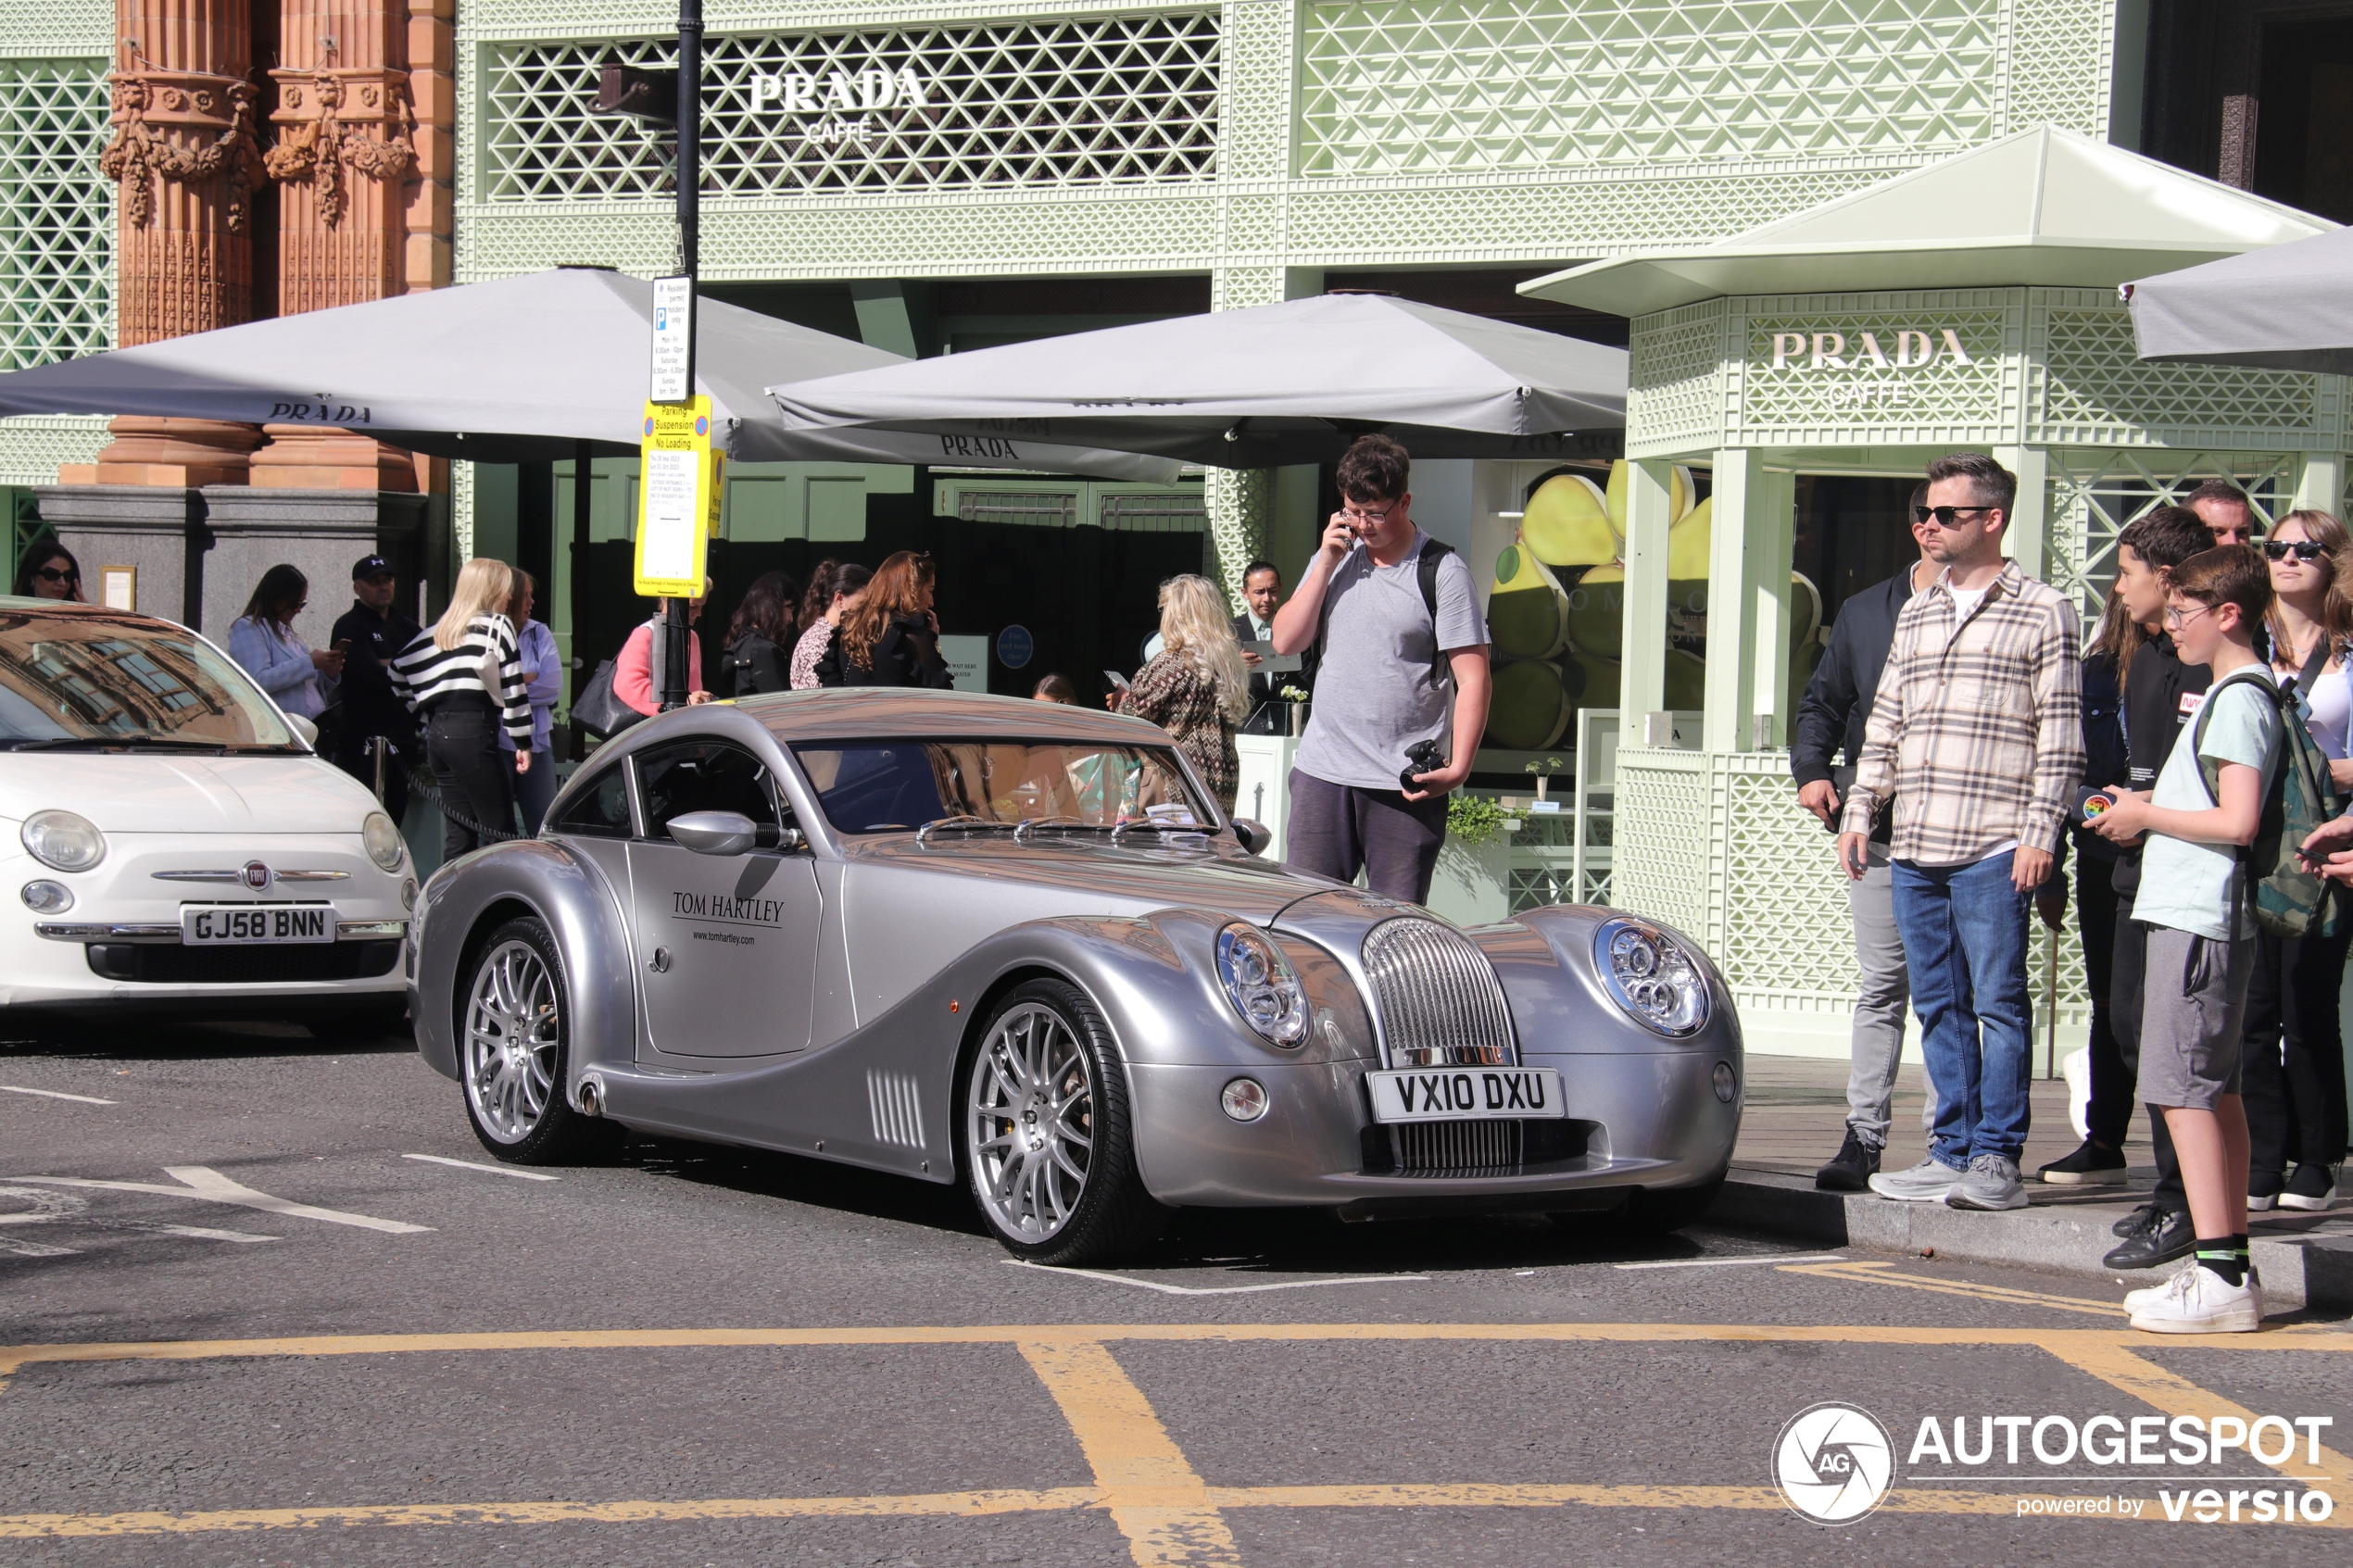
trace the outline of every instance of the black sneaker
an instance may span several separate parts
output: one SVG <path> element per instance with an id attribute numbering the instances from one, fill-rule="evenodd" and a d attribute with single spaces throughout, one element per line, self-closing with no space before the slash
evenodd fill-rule
<path id="1" fill-rule="evenodd" d="M 2196 1227 L 2187 1212 L 2161 1212 L 2151 1210 L 2152 1220 L 2104 1257 L 2104 1267 L 2119 1270 L 2136 1270 L 2155 1267 L 2188 1255 L 2196 1246 Z"/>
<path id="2" fill-rule="evenodd" d="M 2309 1163 L 2297 1166 L 2277 1199 L 2280 1208 L 2309 1211 L 2326 1211 L 2339 1197 L 2339 1169 Z"/>
<path id="3" fill-rule="evenodd" d="M 2250 1211 L 2267 1211 L 2272 1210 L 2279 1199 L 2286 1184 L 2284 1173 L 2278 1171 L 2250 1173 L 2248 1186 L 2247 1206 Z"/>
<path id="4" fill-rule="evenodd" d="M 1840 1192 L 1862 1192 L 1868 1190 L 1869 1178 L 1881 1169 L 1881 1151 L 1862 1143 L 1855 1130 L 1850 1126 L 1838 1154 L 1817 1172 L 1815 1181 L 1817 1189 Z"/>
<path id="5" fill-rule="evenodd" d="M 2127 1164 L 2120 1150 L 2102 1148 L 2087 1137 L 2076 1150 L 2061 1159 L 2039 1167 L 2038 1175 L 2044 1183 L 2053 1185 L 2120 1185 L 2127 1180 Z"/>
<path id="6" fill-rule="evenodd" d="M 2151 1202 L 2141 1205 L 2125 1217 L 2114 1222 L 2111 1227 L 2111 1234 L 2120 1238 L 2129 1237 L 2136 1234 L 2149 1223 L 2156 1206 Z"/>

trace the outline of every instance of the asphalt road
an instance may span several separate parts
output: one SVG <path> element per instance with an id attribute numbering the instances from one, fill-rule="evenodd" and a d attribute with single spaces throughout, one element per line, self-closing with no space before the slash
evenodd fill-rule
<path id="1" fill-rule="evenodd" d="M 2266 1562 L 2342 1564 L 2353 1512 L 2353 1336 L 2343 1324 L 2283 1319 L 2252 1341 L 2155 1341 L 2124 1326 L 2118 1282 L 1882 1256 L 1819 1256 L 1717 1231 L 1648 1241 L 1539 1220 L 1344 1226 L 1318 1216 L 1190 1215 L 1154 1258 L 1095 1276 L 1018 1266 L 983 1236 L 958 1192 L 791 1158 L 639 1140 L 613 1163 L 529 1180 L 491 1168 L 447 1084 L 397 1041 L 327 1047 L 289 1027 L 89 1031 L 0 1045 L 0 1551 L 9 1563 L 1213 1564 L 1808 1563 L 1834 1561 L 2135 1562 L 2187 1551 L 2260 1551 Z M 2145 1431 L 2156 1464 L 2037 1460 L 2097 1416 L 2333 1422 L 2258 1429 L 2273 1461 L 2166 1461 L 2167 1432 Z M 1801 1517 L 1774 1486 L 1785 1425 L 1825 1401 L 1869 1413 L 1800 1422 L 1788 1448 L 1834 1479 L 1808 1498 L 1836 1508 L 1845 1475 L 1891 1476 L 1877 1511 L 1833 1527 Z M 1919 1445 L 1924 1419 L 1974 1448 L 1988 1418 L 2022 1417 L 2020 1459 L 1943 1460 Z M 2327 1496 L 2327 1523 L 2277 1521 L 2280 1494 Z"/>

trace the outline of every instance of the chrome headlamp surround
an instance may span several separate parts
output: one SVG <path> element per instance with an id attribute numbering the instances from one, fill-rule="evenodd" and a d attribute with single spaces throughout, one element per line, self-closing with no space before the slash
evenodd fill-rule
<path id="1" fill-rule="evenodd" d="M 1687 1038 L 1705 1028 L 1711 1013 L 1711 990 L 1705 968 L 1682 942 L 1658 927 L 1640 920 L 1620 916 L 1606 920 L 1595 930 L 1594 964 L 1605 988 L 1627 1014 L 1654 1032 L 1667 1038 Z"/>
<path id="2" fill-rule="evenodd" d="M 1216 941 L 1216 965 L 1227 994 L 1241 1019 L 1265 1041 L 1285 1048 L 1296 1048 L 1305 1041 L 1313 1016 L 1303 985 L 1280 949 L 1265 933 L 1249 924 L 1234 923 L 1221 929 Z"/>
<path id="3" fill-rule="evenodd" d="M 102 862 L 107 848 L 103 834 L 86 819 L 74 812 L 59 809 L 46 809 L 31 814 L 21 825 L 20 840 L 28 853 L 40 863 L 63 872 L 87 872 Z"/>

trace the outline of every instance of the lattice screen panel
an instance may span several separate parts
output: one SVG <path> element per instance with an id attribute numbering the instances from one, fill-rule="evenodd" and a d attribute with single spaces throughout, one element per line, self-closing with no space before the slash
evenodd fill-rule
<path id="1" fill-rule="evenodd" d="M 108 107 L 105 60 L 84 58 L 0 58 L 0 369 L 22 369 L 112 346 L 113 188 L 96 168 L 106 139 Z"/>
<path id="2" fill-rule="evenodd" d="M 2115 578 L 2115 538 L 2125 525 L 2158 505 L 2180 504 L 2203 482 L 2226 477 L 2247 491 L 2263 525 L 2291 508 L 2300 459 L 2291 455 L 2160 450 L 2052 450 L 2049 454 L 2049 495 L 2055 521 L 2064 527 L 2073 558 L 2071 586 L 2079 593 L 2083 624 L 2093 626 L 2105 607 L 2107 589 Z"/>
<path id="3" fill-rule="evenodd" d="M 32 416 L 0 420 L 0 485 L 44 485 L 56 483 L 60 464 L 92 462 L 110 439 L 106 417 L 63 416 Z"/>
<path id="4" fill-rule="evenodd" d="M 1672 448 L 1686 443 L 1714 445 L 1723 432 L 1726 411 L 1720 370 L 1725 345 L 1726 305 L 1720 299 L 1642 318 L 1636 327 L 1628 398 L 1628 429 L 1641 431 L 1645 445 Z"/>
<path id="5" fill-rule="evenodd" d="M 1300 173 L 1320 175 L 1574 167 L 1682 159 L 1894 154 L 1913 162 L 1982 143 L 1996 134 L 1999 0 L 1787 0 L 1772 5 L 1728 5 L 1704 0 L 1373 0 L 1308 7 L 1302 21 Z"/>
<path id="6" fill-rule="evenodd" d="M 712 196 L 1150 183 L 1210 179 L 1217 169 L 1220 27 L 1216 12 L 1098 17 L 853 33 L 718 36 L 705 53 L 704 193 Z M 658 195 L 674 188 L 673 144 L 634 121 L 590 116 L 600 65 L 609 59 L 665 68 L 674 60 L 669 40 L 491 45 L 485 59 L 483 199 L 498 203 L 573 199 L 586 195 Z M 812 97 L 786 97 L 805 77 Z"/>
<path id="7" fill-rule="evenodd" d="M 1610 901 L 1614 907 L 1652 917 L 1679 929 L 1713 951 L 1710 889 L 1693 846 L 1710 843 L 1709 777 L 1707 758 L 1698 753 L 1620 749 L 1616 753 L 1615 824 Z"/>
<path id="8" fill-rule="evenodd" d="M 2006 132 L 2045 121 L 2065 126 L 2086 135 L 2106 140 L 2112 91 L 2112 43 L 2119 21 L 2116 5 L 2099 0 L 2009 0 L 2001 130 Z"/>
<path id="9" fill-rule="evenodd" d="M 2147 442 L 2153 432 L 2196 431 L 2207 441 L 2226 440 L 2232 433 L 2244 433 L 2250 445 L 2304 445 L 2334 413 L 2334 379 L 2284 371 L 2145 363 L 2137 359 L 2129 312 L 2112 302 L 2067 307 L 2056 305 L 2044 315 L 2040 396 L 2029 404 L 2040 409 L 2028 439 L 2051 445 Z"/>

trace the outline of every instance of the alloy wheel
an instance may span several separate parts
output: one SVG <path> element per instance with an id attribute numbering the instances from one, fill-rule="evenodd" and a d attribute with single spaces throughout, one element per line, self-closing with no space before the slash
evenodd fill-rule
<path id="1" fill-rule="evenodd" d="M 1067 1021 L 1049 1006 L 1026 1002 L 1002 1014 L 984 1043 L 970 1080 L 967 1111 L 971 1135 L 969 1147 L 978 1195 L 1000 1231 L 1026 1243 L 1052 1238 L 1069 1223 L 1084 1194 L 1094 1153 L 1096 1088 L 1089 1056 Z"/>
<path id="2" fill-rule="evenodd" d="M 556 1090 L 560 1047 L 556 983 L 540 953 L 528 942 L 510 939 L 490 951 L 479 965 L 467 1012 L 465 1085 L 469 1101 L 481 1126 L 501 1142 L 519 1143 L 530 1135 L 545 1117 Z"/>

